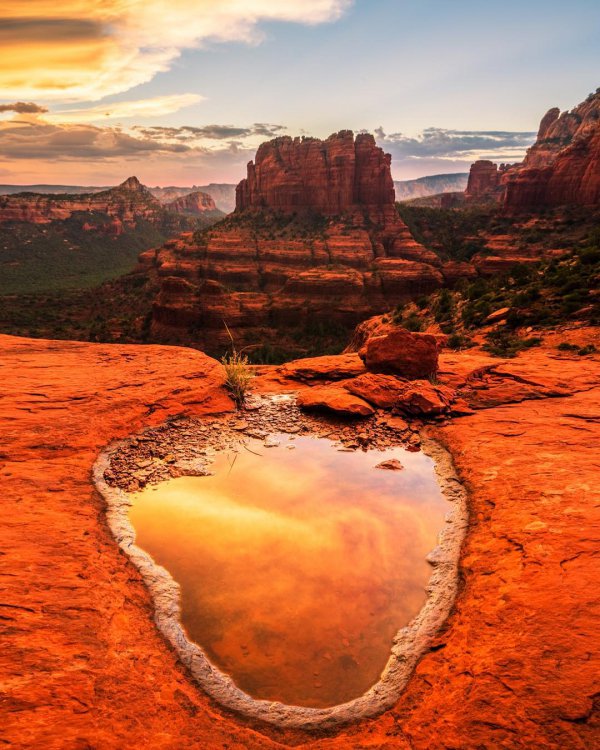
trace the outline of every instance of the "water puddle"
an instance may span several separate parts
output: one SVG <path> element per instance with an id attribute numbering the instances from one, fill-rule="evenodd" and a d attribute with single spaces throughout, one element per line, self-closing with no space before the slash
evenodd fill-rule
<path id="1" fill-rule="evenodd" d="M 433 571 L 425 558 L 435 546 L 449 506 L 437 482 L 431 457 L 399 449 L 342 452 L 328 439 L 280 434 L 270 441 L 277 446 L 265 448 L 264 441 L 248 440 L 245 447 L 217 454 L 211 468 L 213 476 L 174 478 L 130 495 L 129 519 L 136 532 L 136 544 L 167 570 L 181 587 L 181 617 L 188 639 L 200 645 L 213 664 L 232 678 L 236 686 L 253 697 L 295 706 L 322 708 L 353 700 L 377 683 L 388 661 L 395 635 L 419 613 L 426 600 L 425 588 Z M 376 469 L 376 465 L 390 459 L 400 460 L 403 470 Z"/>

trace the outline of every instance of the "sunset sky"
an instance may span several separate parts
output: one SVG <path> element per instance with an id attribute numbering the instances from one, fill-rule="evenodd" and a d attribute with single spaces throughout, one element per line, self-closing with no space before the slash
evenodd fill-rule
<path id="1" fill-rule="evenodd" d="M 572 108 L 600 85 L 600 2 L 596 0 L 364 0 L 49 0 L 0 0 L 0 183 L 116 184 L 133 173 L 148 185 L 184 185 L 239 181 L 259 142 L 281 134 L 326 136 L 339 129 L 369 130 L 393 157 L 394 178 L 405 179 L 436 173 L 465 171 L 476 157 L 518 162 L 532 139 L 542 116 L 551 106 Z"/>

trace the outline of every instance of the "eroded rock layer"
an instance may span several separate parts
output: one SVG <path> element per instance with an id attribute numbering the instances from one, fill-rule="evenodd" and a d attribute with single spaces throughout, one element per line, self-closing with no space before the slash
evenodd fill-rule
<path id="1" fill-rule="evenodd" d="M 558 108 L 552 108 L 542 118 L 535 143 L 529 149 L 523 162 L 511 165 L 503 164 L 499 166 L 488 160 L 477 161 L 471 166 L 467 188 L 461 200 L 458 196 L 452 204 L 449 200 L 447 206 L 460 205 L 464 202 L 477 202 L 494 200 L 502 204 L 509 214 L 533 212 L 565 205 L 595 207 L 600 206 L 600 88 L 583 102 L 572 110 L 561 113 Z"/>
<path id="2" fill-rule="evenodd" d="M 182 196 L 180 196 L 165 204 L 166 209 L 172 212 L 193 215 L 201 215 L 208 212 L 217 212 L 218 210 L 213 198 L 209 194 L 199 191 L 194 191 Z"/>
<path id="3" fill-rule="evenodd" d="M 73 195 L 57 195 L 28 193 L 0 196 L 0 223 L 9 222 L 25 222 L 37 224 L 47 224 L 53 221 L 67 219 L 76 212 L 100 212 L 116 219 L 124 225 L 134 226 L 139 219 L 144 219 L 152 223 L 157 221 L 163 216 L 163 210 L 159 201 L 134 177 L 130 177 L 119 186 L 102 192 Z"/>

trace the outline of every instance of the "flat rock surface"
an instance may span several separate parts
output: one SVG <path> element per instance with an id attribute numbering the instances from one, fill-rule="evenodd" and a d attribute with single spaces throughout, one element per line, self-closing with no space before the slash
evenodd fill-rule
<path id="1" fill-rule="evenodd" d="M 136 571 L 111 538 L 89 475 L 96 456 L 107 443 L 178 414 L 207 415 L 230 408 L 219 364 L 197 352 L 171 347 L 115 346 L 31 340 L 0 336 L 0 475 L 2 479 L 1 574 L 0 741 L 9 748 L 122 750 L 131 747 L 208 750 L 301 747 L 323 750 L 381 748 L 407 750 L 586 749 L 599 745 L 600 731 L 593 701 L 600 691 L 597 654 L 599 601 L 597 565 L 599 533 L 598 460 L 600 400 L 598 357 L 557 356 L 556 350 L 531 350 L 508 362 L 472 353 L 442 355 L 440 381 L 455 387 L 475 412 L 427 430 L 452 450 L 459 475 L 470 492 L 471 521 L 461 560 L 462 589 L 454 611 L 433 649 L 420 663 L 404 695 L 392 711 L 325 737 L 253 726 L 217 708 L 189 679 L 153 625 L 150 598 Z"/>

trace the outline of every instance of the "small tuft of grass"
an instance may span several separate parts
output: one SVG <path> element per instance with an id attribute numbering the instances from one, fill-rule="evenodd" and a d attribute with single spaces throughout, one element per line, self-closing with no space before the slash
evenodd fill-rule
<path id="1" fill-rule="evenodd" d="M 254 375 L 250 368 L 250 364 L 247 355 L 237 351 L 235 347 L 233 337 L 227 324 L 223 321 L 228 335 L 231 341 L 232 349 L 230 353 L 225 355 L 220 359 L 226 373 L 226 385 L 238 407 L 243 406 L 246 396 L 250 389 L 250 383 Z"/>
<path id="2" fill-rule="evenodd" d="M 252 371 L 250 370 L 248 357 L 234 349 L 231 353 L 222 357 L 221 361 L 225 369 L 226 375 L 226 386 L 230 392 L 234 400 L 238 406 L 243 406 L 247 394 L 250 389 L 250 383 L 253 377 Z"/>

